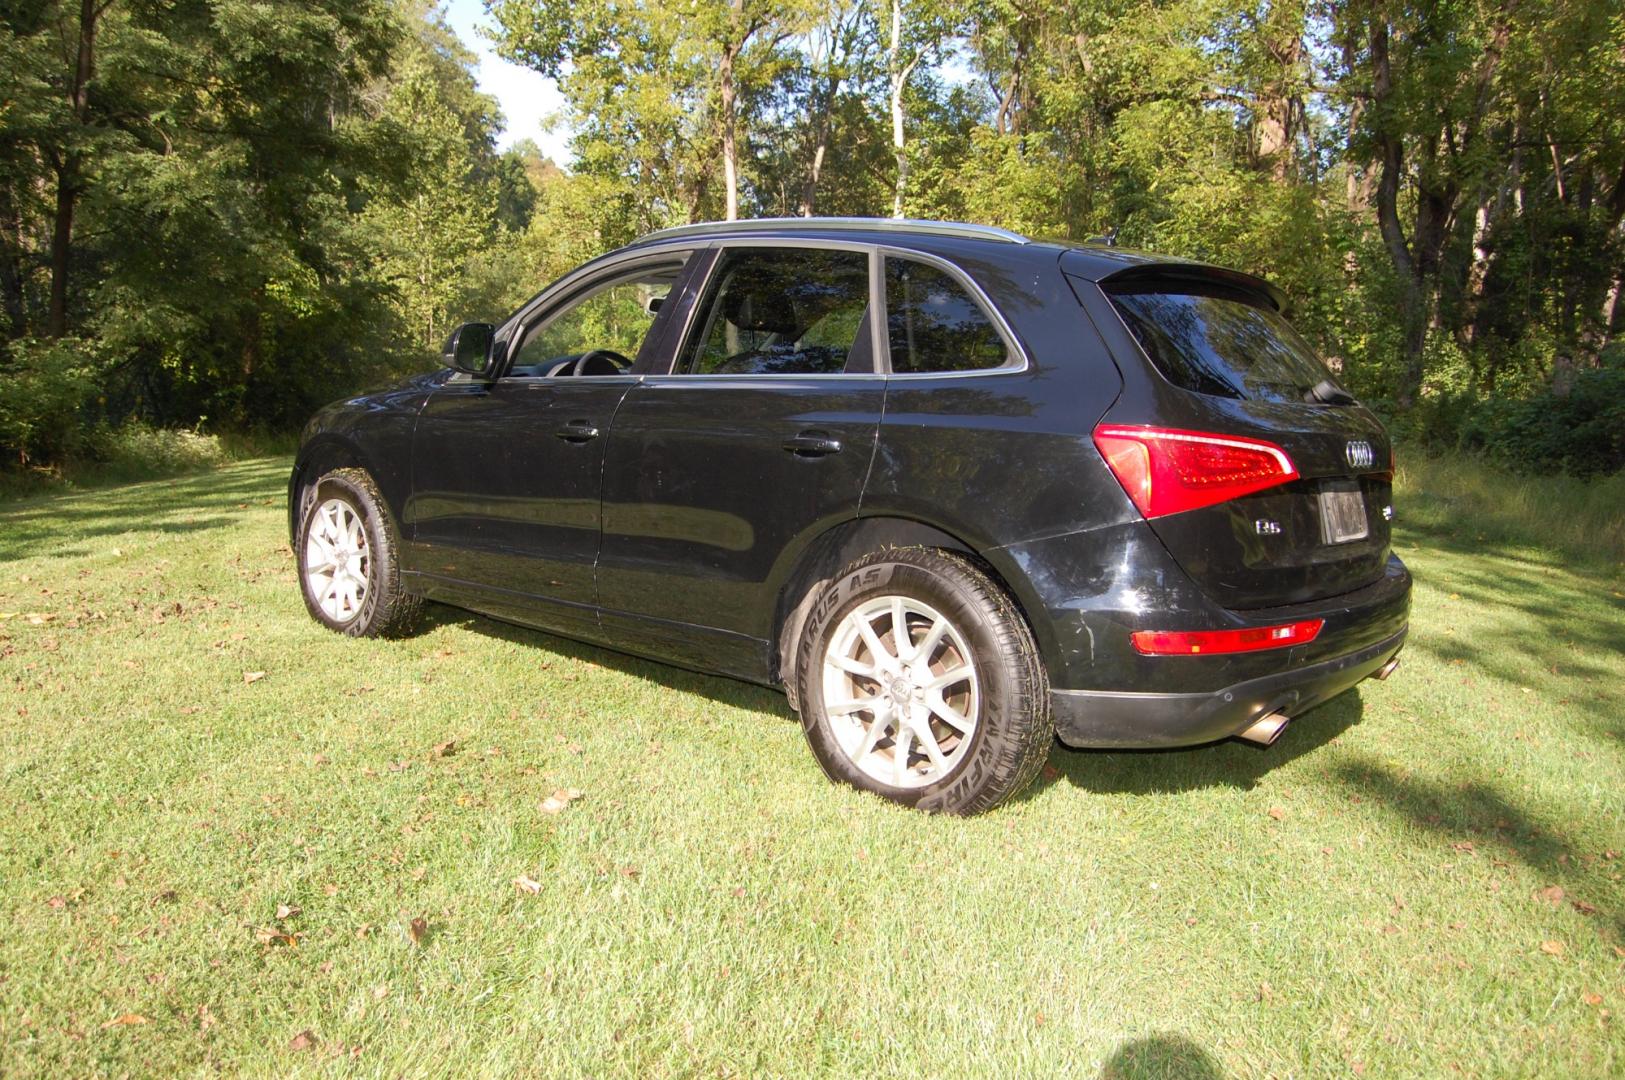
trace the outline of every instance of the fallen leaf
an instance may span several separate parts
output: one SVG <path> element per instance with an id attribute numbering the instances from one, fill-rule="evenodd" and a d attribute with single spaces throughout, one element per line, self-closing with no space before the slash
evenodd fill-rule
<path id="1" fill-rule="evenodd" d="M 101 1025 L 101 1030 L 107 1030 L 116 1027 L 146 1024 L 150 1022 L 148 1018 L 142 1015 L 134 1013 L 125 1013 Z"/>
<path id="2" fill-rule="evenodd" d="M 1560 905 L 1566 893 L 1560 886 L 1553 885 L 1536 891 L 1534 897 L 1555 907 Z"/>
<path id="3" fill-rule="evenodd" d="M 323 886 L 323 891 L 326 896 L 331 897 L 336 896 L 339 891 L 339 886 L 334 883 L 329 883 Z"/>
<path id="4" fill-rule="evenodd" d="M 1281 806 L 1271 807 L 1268 811 L 1268 816 L 1277 821 L 1283 820 L 1286 815 L 1286 811 Z"/>
<path id="5" fill-rule="evenodd" d="M 421 946 L 425 943 L 429 935 L 429 926 L 426 920 L 420 916 L 411 920 L 408 927 L 408 933 L 414 944 Z"/>
<path id="6" fill-rule="evenodd" d="M 60 909 L 66 906 L 67 900 L 62 895 L 54 895 L 47 902 L 48 906 L 54 909 Z"/>
<path id="7" fill-rule="evenodd" d="M 431 754 L 431 759 L 440 759 L 451 756 L 456 752 L 457 744 L 456 739 L 450 739 L 433 747 Z"/>
<path id="8" fill-rule="evenodd" d="M 266 671 L 245 671 L 242 677 L 245 685 L 252 684 L 263 679 L 266 675 Z"/>
<path id="9" fill-rule="evenodd" d="M 374 989 L 373 996 L 375 1001 L 381 1001 L 388 996 L 390 990 L 387 985 L 380 985 Z"/>
<path id="10" fill-rule="evenodd" d="M 519 891 L 533 895 L 539 893 L 542 887 L 541 883 L 525 875 L 520 875 L 514 879 L 514 884 Z"/>
<path id="11" fill-rule="evenodd" d="M 545 814 L 558 814 L 568 807 L 570 803 L 582 797 L 583 793 L 579 790 L 571 788 L 572 789 L 558 789 L 540 804 L 540 808 Z"/>
<path id="12" fill-rule="evenodd" d="M 1572 900 L 1571 903 L 1574 909 L 1583 915 L 1590 915 L 1595 913 L 1597 909 L 1594 905 L 1582 900 Z"/>
<path id="13" fill-rule="evenodd" d="M 1558 956 L 1564 955 L 1565 947 L 1561 941 L 1554 940 L 1542 941 L 1540 948 L 1541 952 L 1549 955 Z"/>
<path id="14" fill-rule="evenodd" d="M 295 1051 L 306 1051 L 316 1046 L 317 1038 L 313 1031 L 307 1029 L 296 1034 L 289 1042 L 288 1049 Z"/>
<path id="15" fill-rule="evenodd" d="M 1475 848 L 1473 842 L 1469 841 L 1462 841 L 1452 844 L 1454 850 L 1470 854 L 1475 852 Z"/>
<path id="16" fill-rule="evenodd" d="M 620 873 L 625 877 L 631 880 L 637 880 L 641 872 L 638 868 L 630 866 L 626 866 L 621 869 Z"/>
<path id="17" fill-rule="evenodd" d="M 277 920 L 285 920 L 297 916 L 301 913 L 302 909 L 297 906 L 286 904 L 279 904 L 276 910 L 276 916 Z"/>
<path id="18" fill-rule="evenodd" d="M 1582 1001 L 1589 1006 L 1595 1006 L 1600 1004 L 1603 1000 L 1601 995 L 1593 992 L 1587 992 L 1582 995 Z"/>

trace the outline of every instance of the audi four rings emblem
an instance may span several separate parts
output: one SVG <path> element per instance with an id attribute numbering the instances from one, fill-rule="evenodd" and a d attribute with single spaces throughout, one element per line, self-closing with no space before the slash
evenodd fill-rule
<path id="1" fill-rule="evenodd" d="M 1362 440 L 1353 440 L 1346 443 L 1345 454 L 1346 460 L 1351 467 L 1356 469 L 1367 468 L 1373 465 L 1375 459 L 1373 447 L 1369 442 Z"/>

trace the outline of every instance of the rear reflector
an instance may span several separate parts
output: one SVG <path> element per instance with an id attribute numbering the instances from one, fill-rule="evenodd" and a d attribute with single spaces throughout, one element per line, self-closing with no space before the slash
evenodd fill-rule
<path id="1" fill-rule="evenodd" d="M 1291 481 L 1300 475 L 1283 448 L 1266 441 L 1242 437 L 1145 426 L 1101 425 L 1093 431 L 1093 440 L 1114 475 L 1144 517 L 1154 518 L 1212 505 Z"/>
<path id="2" fill-rule="evenodd" d="M 1324 620 L 1315 619 L 1268 627 L 1213 631 L 1136 631 L 1131 636 L 1135 650 L 1146 655 L 1170 655 L 1221 654 L 1257 651 L 1302 644 L 1314 640 L 1324 625 Z"/>

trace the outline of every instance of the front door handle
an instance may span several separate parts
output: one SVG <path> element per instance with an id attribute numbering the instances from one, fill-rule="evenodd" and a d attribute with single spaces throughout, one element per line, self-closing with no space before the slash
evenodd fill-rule
<path id="1" fill-rule="evenodd" d="M 596 438 L 600 435 L 599 429 L 584 420 L 573 420 L 558 429 L 555 433 L 556 437 L 577 444 L 584 443 Z"/>
<path id="2" fill-rule="evenodd" d="M 783 449 L 799 457 L 812 458 L 825 456 L 841 452 L 842 445 L 839 440 L 821 432 L 813 431 L 805 431 L 784 441 L 782 445 Z"/>

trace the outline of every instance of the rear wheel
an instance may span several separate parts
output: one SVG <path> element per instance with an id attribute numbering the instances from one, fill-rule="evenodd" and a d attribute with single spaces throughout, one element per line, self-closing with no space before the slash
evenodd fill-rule
<path id="1" fill-rule="evenodd" d="M 400 582 L 397 541 L 393 524 L 369 475 L 360 469 L 340 469 L 325 474 L 308 491 L 296 552 L 303 595 L 310 615 L 329 628 L 353 636 L 395 636 L 411 630 L 421 612 L 421 600 L 405 591 Z"/>
<path id="2" fill-rule="evenodd" d="M 1011 599 L 972 562 L 954 553 L 913 547 L 877 553 L 849 565 L 815 600 L 799 641 L 796 679 L 804 731 L 814 755 L 831 778 L 921 809 L 964 814 L 990 809 L 1027 786 L 1041 767 L 1053 739 L 1047 684 L 1030 632 Z"/>

